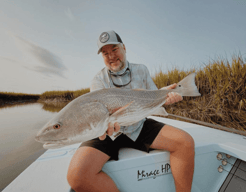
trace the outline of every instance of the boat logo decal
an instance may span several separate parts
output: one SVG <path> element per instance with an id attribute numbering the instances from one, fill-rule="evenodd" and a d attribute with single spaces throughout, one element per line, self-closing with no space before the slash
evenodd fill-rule
<path id="1" fill-rule="evenodd" d="M 169 163 L 167 163 L 164 165 L 162 164 L 160 168 L 160 169 L 151 170 L 151 171 L 142 170 L 138 170 L 137 175 L 137 177 L 138 181 L 139 181 L 152 178 L 154 179 L 159 176 L 165 175 L 166 174 L 171 173 L 171 167 Z"/>

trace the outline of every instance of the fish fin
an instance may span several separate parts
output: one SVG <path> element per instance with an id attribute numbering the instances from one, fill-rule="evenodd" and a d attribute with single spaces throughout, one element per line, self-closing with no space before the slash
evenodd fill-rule
<path id="1" fill-rule="evenodd" d="M 134 101 L 132 101 L 126 105 L 122 107 L 111 115 L 110 118 L 110 119 L 115 118 L 119 115 L 123 114 L 127 109 Z"/>
<path id="2" fill-rule="evenodd" d="M 199 92 L 195 83 L 195 79 L 196 73 L 191 73 L 179 82 L 178 82 L 176 87 L 173 89 L 166 89 L 169 87 L 163 87 L 159 90 L 166 90 L 170 92 L 176 92 L 180 94 L 182 96 L 201 96 L 201 94 Z"/>
<path id="3" fill-rule="evenodd" d="M 201 94 L 199 92 L 195 83 L 195 78 L 196 74 L 194 73 L 192 73 L 190 74 L 179 82 L 178 84 L 177 82 L 177 87 L 180 88 L 182 88 L 182 96 L 201 96 Z"/>
<path id="4" fill-rule="evenodd" d="M 168 116 L 168 114 L 164 108 L 165 107 L 161 107 L 159 108 L 156 110 L 155 110 L 153 114 L 150 115 L 153 115 L 166 116 Z"/>

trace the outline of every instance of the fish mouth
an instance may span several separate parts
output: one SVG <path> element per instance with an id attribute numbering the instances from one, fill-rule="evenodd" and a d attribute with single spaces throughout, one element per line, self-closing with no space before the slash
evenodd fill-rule
<path id="1" fill-rule="evenodd" d="M 68 141 L 70 140 L 66 138 L 63 139 L 55 140 L 44 140 L 36 139 L 36 141 L 46 144 L 63 144 Z"/>
<path id="2" fill-rule="evenodd" d="M 67 139 L 64 139 L 60 140 L 53 140 L 45 141 L 41 142 L 44 143 L 43 146 L 45 149 L 53 149 L 60 148 L 66 146 L 69 140 Z"/>
<path id="3" fill-rule="evenodd" d="M 43 146 L 44 149 L 55 149 L 60 148 L 65 146 L 65 145 L 57 143 L 45 143 Z"/>

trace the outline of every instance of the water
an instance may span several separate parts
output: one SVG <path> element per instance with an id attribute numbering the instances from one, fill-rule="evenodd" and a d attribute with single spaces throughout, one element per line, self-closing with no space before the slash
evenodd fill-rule
<path id="1" fill-rule="evenodd" d="M 42 144 L 37 142 L 34 140 L 35 136 L 44 124 L 55 115 L 56 112 L 52 112 L 48 111 L 42 104 L 38 103 L 31 103 L 23 105 L 18 105 L 4 108 L 0 108 L 0 191 L 2 190 L 43 153 L 46 151 L 42 146 Z"/>

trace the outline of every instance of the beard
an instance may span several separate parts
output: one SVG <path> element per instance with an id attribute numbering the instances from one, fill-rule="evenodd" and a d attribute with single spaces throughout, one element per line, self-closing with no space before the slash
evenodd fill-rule
<path id="1" fill-rule="evenodd" d="M 122 61 L 121 60 L 119 65 L 114 67 L 115 66 L 110 66 L 110 70 L 113 72 L 118 72 L 124 68 L 125 66 L 125 62 Z"/>
<path id="2" fill-rule="evenodd" d="M 118 72 L 122 70 L 126 65 L 126 56 L 124 56 L 123 60 L 119 60 L 119 59 L 117 60 L 121 63 L 119 65 L 114 67 L 114 66 L 109 65 L 108 67 L 110 71 L 114 72 Z"/>

